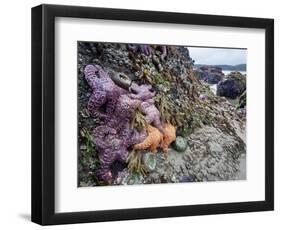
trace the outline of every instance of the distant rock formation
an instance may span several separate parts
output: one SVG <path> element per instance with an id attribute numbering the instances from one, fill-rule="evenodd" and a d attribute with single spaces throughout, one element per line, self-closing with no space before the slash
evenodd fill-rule
<path id="1" fill-rule="evenodd" d="M 195 72 L 200 80 L 202 80 L 210 84 L 216 84 L 223 79 L 224 75 L 221 68 L 213 66 L 203 66 L 196 70 L 195 71 Z"/>
<path id="2" fill-rule="evenodd" d="M 223 70 L 234 71 L 246 71 L 246 64 L 230 65 L 209 65 L 199 64 L 195 64 L 194 67 L 199 68 L 203 66 L 210 66 L 222 68 Z"/>
<path id="3" fill-rule="evenodd" d="M 246 89 L 246 77 L 239 72 L 231 72 L 224 80 L 219 82 L 217 86 L 217 95 L 219 96 L 223 96 L 229 98 L 234 99 L 240 96 Z"/>

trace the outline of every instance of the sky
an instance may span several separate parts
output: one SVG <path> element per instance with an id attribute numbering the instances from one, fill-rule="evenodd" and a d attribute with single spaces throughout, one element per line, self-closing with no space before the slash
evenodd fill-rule
<path id="1" fill-rule="evenodd" d="M 246 64 L 246 54 L 247 50 L 243 49 L 236 49 L 216 48 L 195 47 L 188 47 L 190 53 L 190 57 L 194 60 L 195 60 L 195 64 L 220 65 L 219 64 L 233 65 L 242 64 Z"/>

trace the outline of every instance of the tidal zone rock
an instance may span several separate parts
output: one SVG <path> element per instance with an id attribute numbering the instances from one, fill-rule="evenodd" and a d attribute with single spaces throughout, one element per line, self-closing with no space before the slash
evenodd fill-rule
<path id="1" fill-rule="evenodd" d="M 246 77 L 239 72 L 231 72 L 224 80 L 219 82 L 217 86 L 217 95 L 219 96 L 223 96 L 231 99 L 235 99 L 243 93 L 246 89 Z"/>

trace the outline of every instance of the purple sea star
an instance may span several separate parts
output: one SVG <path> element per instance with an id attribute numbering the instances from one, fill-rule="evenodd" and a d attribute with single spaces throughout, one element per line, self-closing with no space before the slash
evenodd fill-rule
<path id="1" fill-rule="evenodd" d="M 165 46 L 160 46 L 161 56 L 161 60 L 164 61 L 164 60 L 167 55 L 167 47 Z"/>
<path id="2" fill-rule="evenodd" d="M 139 52 L 145 54 L 147 56 L 149 56 L 151 53 L 150 46 L 148 45 L 144 45 L 132 44 L 128 44 L 127 47 L 129 51 L 134 52 Z"/>
<path id="3" fill-rule="evenodd" d="M 102 68 L 101 66 L 97 65 L 87 65 L 84 70 L 84 74 L 87 81 L 92 90 L 92 94 L 90 97 L 88 104 L 88 110 L 92 116 L 104 119 L 108 118 L 109 115 L 113 113 L 117 101 L 120 95 L 126 93 L 126 91 L 119 87 L 114 84 L 114 83 L 108 75 Z M 103 111 L 102 108 L 104 106 L 106 107 Z"/>
<path id="4" fill-rule="evenodd" d="M 140 86 L 133 82 L 129 88 L 129 91 L 132 92 L 129 96 L 133 99 L 137 99 L 143 101 L 153 98 L 155 96 L 155 92 L 152 91 L 152 86 L 150 85 L 140 85 Z"/>
<path id="5" fill-rule="evenodd" d="M 162 124 L 160 120 L 160 113 L 154 104 L 154 100 L 152 99 L 150 99 L 150 100 L 142 102 L 140 106 L 141 111 L 145 116 L 145 118 L 148 124 L 152 124 L 153 126 L 157 128 L 164 134 L 165 134 L 165 131 Z"/>
<path id="6" fill-rule="evenodd" d="M 96 173 L 99 178 L 104 181 L 109 182 L 112 180 L 112 174 L 110 168 L 111 164 L 116 161 L 126 162 L 128 155 L 128 148 L 133 145 L 141 142 L 145 139 L 146 135 L 145 133 L 140 133 L 135 130 L 130 128 L 129 123 L 133 116 L 135 109 L 140 105 L 141 101 L 132 99 L 124 94 L 119 96 L 114 112 L 111 114 L 110 119 L 107 120 L 106 124 L 96 127 L 93 131 L 94 142 L 95 142 L 99 156 L 100 162 L 100 166 Z"/>
<path id="7" fill-rule="evenodd" d="M 100 166 L 96 172 L 99 179 L 108 182 L 112 182 L 112 173 L 110 168 L 112 163 L 116 161 L 126 162 L 128 155 L 128 149 L 132 146 L 143 141 L 147 135 L 145 131 L 140 133 L 135 129 L 130 128 L 130 123 L 137 108 L 140 108 L 148 123 L 154 126 L 164 133 L 163 127 L 160 121 L 160 114 L 154 104 L 154 100 L 155 92 L 152 91 L 152 85 L 137 85 L 136 83 L 132 83 L 128 92 L 115 84 L 101 66 L 97 65 L 87 65 L 84 70 L 85 78 L 93 91 L 88 103 L 88 109 L 91 115 L 95 117 L 101 118 L 104 120 L 92 132 L 93 137 L 100 160 Z"/>
<path id="8" fill-rule="evenodd" d="M 140 85 L 140 86 L 135 83 L 132 83 L 131 87 L 128 89 L 135 94 L 133 94 L 128 95 L 132 98 L 137 99 L 142 101 L 140 105 L 141 112 L 145 115 L 145 118 L 148 123 L 153 125 L 156 127 L 164 134 L 164 130 L 160 120 L 160 113 L 154 104 L 154 100 L 153 97 L 155 96 L 155 92 L 152 92 L 152 86 L 150 85 Z"/>

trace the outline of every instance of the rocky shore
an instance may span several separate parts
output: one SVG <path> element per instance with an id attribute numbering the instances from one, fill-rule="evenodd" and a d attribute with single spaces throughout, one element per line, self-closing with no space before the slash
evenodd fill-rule
<path id="1" fill-rule="evenodd" d="M 79 151 L 78 160 L 79 186 L 167 183 L 213 181 L 245 179 L 245 175 L 246 141 L 245 132 L 246 120 L 245 113 L 241 113 L 241 108 L 245 108 L 246 86 L 236 96 L 239 100 L 239 107 L 230 103 L 226 95 L 221 93 L 225 86 L 233 84 L 222 82 L 233 81 L 231 76 L 226 76 L 218 69 L 201 69 L 199 74 L 193 71 L 193 61 L 189 54 L 188 49 L 182 47 L 150 45 L 78 42 L 78 97 L 79 101 L 78 112 L 78 137 Z M 156 150 L 147 149 L 141 144 L 139 150 L 136 145 L 141 143 L 150 136 L 149 125 L 156 127 L 168 145 L 167 150 L 161 143 Z M 126 134 L 134 137 L 135 143 L 122 140 L 119 133 L 127 129 Z M 214 94 L 210 88 L 210 84 L 218 84 L 218 89 L 220 96 Z M 120 116 L 129 107 L 122 107 L 124 100 L 130 104 L 130 113 L 126 112 Z M 115 150 L 107 150 L 107 144 L 111 145 L 115 139 Z M 107 102 L 97 107 L 97 101 L 102 101 L 106 97 Z M 109 93 L 114 91 L 119 95 L 114 97 Z M 172 128 L 165 130 L 166 124 L 170 124 Z M 121 118 L 118 125 L 112 121 Z M 107 83 L 99 84 L 96 79 Z M 101 97 L 108 90 L 107 96 Z M 124 115 L 129 121 L 124 122 Z M 115 106 L 111 111 L 110 104 Z M 152 119 L 147 117 L 153 113 Z M 101 99 L 95 101 L 96 96 Z M 108 130 L 105 137 L 104 130 Z M 114 98 L 118 99 L 114 104 Z"/>
<path id="2" fill-rule="evenodd" d="M 211 89 L 215 95 L 227 98 L 232 102 L 239 108 L 244 108 L 246 105 L 246 75 L 244 75 L 238 71 L 229 72 L 226 76 L 223 72 L 221 68 L 213 66 L 200 66 L 200 68 L 193 70 L 199 80 L 208 83 Z"/>
<path id="3" fill-rule="evenodd" d="M 203 66 L 198 69 L 195 70 L 195 72 L 197 75 L 199 79 L 211 84 L 216 84 L 220 82 L 224 77 L 224 73 L 223 73 L 221 68 L 217 67 L 207 66 Z"/>

